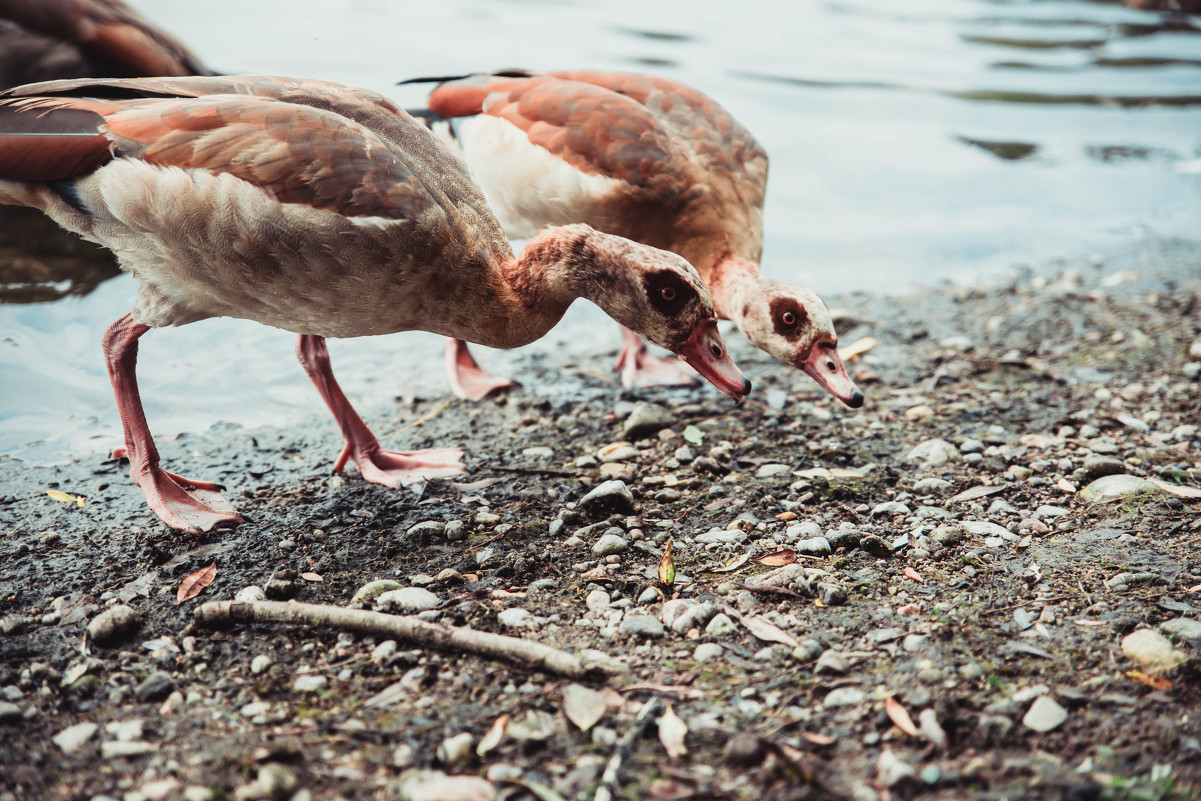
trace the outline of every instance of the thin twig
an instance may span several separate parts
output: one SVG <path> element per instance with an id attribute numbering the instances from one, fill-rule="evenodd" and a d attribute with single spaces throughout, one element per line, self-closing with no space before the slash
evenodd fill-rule
<path id="1" fill-rule="evenodd" d="M 618 790 L 618 783 L 623 763 L 636 742 L 643 734 L 662 706 L 657 698 L 646 703 L 630 729 L 619 743 L 614 753 L 607 764 L 593 801 L 612 801 Z"/>
<path id="2" fill-rule="evenodd" d="M 454 399 L 447 399 L 431 412 L 413 421 L 409 425 L 410 428 L 418 427 L 424 423 L 433 420 L 450 406 Z"/>
<path id="3" fill-rule="evenodd" d="M 507 660 L 530 669 L 541 670 L 571 678 L 586 678 L 605 674 L 604 668 L 598 665 L 586 665 L 574 655 L 538 642 L 464 628 L 436 624 L 414 617 L 318 604 L 264 601 L 247 603 L 220 601 L 203 604 L 196 609 L 195 616 L 200 624 L 214 628 L 239 623 L 280 623 L 305 627 L 341 630 L 403 640 L 444 650 L 458 651 Z"/>
<path id="4" fill-rule="evenodd" d="M 752 584 L 745 582 L 738 584 L 738 588 L 757 594 L 780 596 L 796 599 L 806 599 L 806 596 L 794 590 L 785 587 L 781 587 Z"/>
<path id="5" fill-rule="evenodd" d="M 523 474 L 544 475 L 548 475 L 568 477 L 579 477 L 584 474 L 573 471 L 568 471 L 549 468 L 537 468 L 514 466 L 492 466 L 484 469 Z"/>
<path id="6" fill-rule="evenodd" d="M 1070 595 L 1062 595 L 1043 598 L 1031 599 L 1000 607 L 992 608 L 984 610 L 978 613 L 982 616 L 997 614 L 1018 609 L 1028 605 L 1042 604 L 1044 605 L 1055 602 L 1072 599 L 1078 596 Z"/>

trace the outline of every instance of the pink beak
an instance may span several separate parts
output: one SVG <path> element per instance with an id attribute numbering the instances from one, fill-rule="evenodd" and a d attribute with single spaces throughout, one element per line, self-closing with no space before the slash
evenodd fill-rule
<path id="1" fill-rule="evenodd" d="M 834 343 L 818 342 L 812 349 L 801 369 L 816 381 L 825 390 L 851 408 L 860 408 L 864 402 L 864 395 L 850 378 Z"/>
<path id="2" fill-rule="evenodd" d="M 746 379 L 730 357 L 718 330 L 716 320 L 706 319 L 697 324 L 689 338 L 672 350 L 703 377 L 734 400 L 739 401 L 751 391 L 751 382 Z"/>

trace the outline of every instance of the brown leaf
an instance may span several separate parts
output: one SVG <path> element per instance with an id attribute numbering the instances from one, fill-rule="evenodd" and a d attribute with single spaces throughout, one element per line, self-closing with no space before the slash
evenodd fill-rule
<path id="1" fill-rule="evenodd" d="M 878 344 L 878 340 L 873 337 L 865 337 L 845 347 L 839 349 L 839 353 L 844 363 L 850 363 L 869 352 Z"/>
<path id="2" fill-rule="evenodd" d="M 1002 492 L 1006 487 L 1003 485 L 992 486 L 983 485 L 970 488 L 948 499 L 953 502 L 973 500 Z"/>
<path id="3" fill-rule="evenodd" d="M 1174 685 L 1171 681 L 1158 676 L 1154 676 L 1139 670 L 1131 670 L 1126 673 L 1127 677 L 1136 682 L 1160 691 L 1167 691 L 1172 689 Z"/>
<path id="4" fill-rule="evenodd" d="M 920 584 L 925 584 L 926 580 L 911 567 L 907 566 L 903 570 L 904 575 Z"/>
<path id="5" fill-rule="evenodd" d="M 893 696 L 888 696 L 885 700 L 885 709 L 888 716 L 896 726 L 910 736 L 915 737 L 919 736 L 919 731 L 906 710 Z"/>
<path id="6" fill-rule="evenodd" d="M 196 597 L 206 587 L 211 584 L 215 577 L 216 569 L 215 563 L 194 572 L 184 578 L 177 591 L 177 603 L 181 603 Z"/>
<path id="7" fill-rule="evenodd" d="M 737 619 L 757 638 L 764 641 L 780 643 L 795 648 L 799 643 L 794 637 L 761 616 L 739 615 Z M 731 610 L 727 606 L 727 615 Z"/>
<path id="8" fill-rule="evenodd" d="M 566 717 L 582 731 L 587 731 L 598 722 L 606 714 L 608 707 L 608 699 L 603 693 L 593 690 L 582 685 L 573 683 L 563 688 L 563 710 Z"/>
<path id="9" fill-rule="evenodd" d="M 802 731 L 801 736 L 806 740 L 816 745 L 823 746 L 829 746 L 836 742 L 835 738 L 828 735 L 806 731 Z"/>
<path id="10" fill-rule="evenodd" d="M 665 550 L 658 567 L 658 571 L 659 581 L 665 585 L 673 585 L 675 578 L 675 568 L 674 561 L 672 557 L 672 540 L 669 539 Z"/>
<path id="11" fill-rule="evenodd" d="M 796 561 L 796 552 L 792 549 L 781 549 L 756 558 L 751 561 L 770 566 L 782 566 L 790 564 Z"/>
<path id="12" fill-rule="evenodd" d="M 306 581 L 319 583 L 323 583 L 323 577 L 316 573 L 310 572 L 300 573 L 300 578 Z"/>
<path id="13" fill-rule="evenodd" d="M 671 703 L 666 703 L 666 710 L 659 720 L 658 725 L 659 738 L 669 757 L 673 759 L 687 753 L 687 749 L 683 742 L 688 731 L 686 723 L 673 711 Z"/>
<path id="14" fill-rule="evenodd" d="M 1180 497 L 1189 498 L 1201 498 L 1201 489 L 1174 484 L 1158 479 L 1150 479 L 1152 483 L 1165 491 Z"/>
<path id="15" fill-rule="evenodd" d="M 499 746 L 503 739 L 508 721 L 510 716 L 507 713 L 498 717 L 490 729 L 480 741 L 476 749 L 477 755 L 483 757 L 490 751 Z"/>

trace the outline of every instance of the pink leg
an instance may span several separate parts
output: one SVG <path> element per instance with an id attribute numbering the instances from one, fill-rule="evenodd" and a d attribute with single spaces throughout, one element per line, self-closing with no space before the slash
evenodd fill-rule
<path id="1" fill-rule="evenodd" d="M 412 452 L 395 452 L 382 449 L 378 441 L 355 411 L 335 380 L 324 338 L 313 335 L 300 335 L 297 348 L 297 355 L 302 365 L 336 419 L 346 441 L 346 445 L 334 465 L 334 472 L 340 472 L 349 459 L 355 462 L 365 480 L 394 488 L 432 478 L 449 477 L 467 472 L 461 462 L 462 452 L 458 449 L 440 449 Z"/>
<path id="2" fill-rule="evenodd" d="M 456 396 L 464 400 L 479 402 L 491 394 L 504 390 L 519 387 L 519 383 L 507 378 L 494 376 L 481 369 L 469 351 L 467 343 L 461 340 L 448 337 L 444 339 L 446 354 L 446 363 L 448 376 L 452 390 Z"/>
<path id="3" fill-rule="evenodd" d="M 199 534 L 223 523 L 237 524 L 244 520 L 219 493 L 220 487 L 216 484 L 191 480 L 163 470 L 159 465 L 159 455 L 152 439 L 142 406 L 136 380 L 137 339 L 150 328 L 135 322 L 129 313 L 110 326 L 103 338 L 103 349 L 123 428 L 125 447 L 114 449 L 113 458 L 129 457 L 131 480 L 141 488 L 152 511 L 173 528 Z"/>
<path id="4" fill-rule="evenodd" d="M 613 370 L 621 372 L 623 386 L 630 387 L 675 386 L 696 384 L 696 375 L 684 362 L 674 357 L 666 359 L 649 354 L 645 342 L 636 334 L 623 326 L 622 331 L 623 348 Z"/>

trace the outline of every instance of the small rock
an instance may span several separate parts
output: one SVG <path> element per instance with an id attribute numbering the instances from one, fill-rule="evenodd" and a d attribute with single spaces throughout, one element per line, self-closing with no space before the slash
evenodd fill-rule
<path id="1" fill-rule="evenodd" d="M 938 526 L 930 536 L 931 540 L 942 548 L 950 548 L 962 543 L 965 537 L 965 531 L 960 525 L 953 523 L 945 523 Z"/>
<path id="2" fill-rule="evenodd" d="M 604 482 L 585 495 L 579 502 L 581 507 L 593 515 L 617 513 L 622 514 L 633 514 L 635 510 L 633 495 L 625 483 L 619 480 L 613 480 Z"/>
<path id="3" fill-rule="evenodd" d="M 912 512 L 906 504 L 896 501 L 890 501 L 875 506 L 871 511 L 871 516 L 888 515 L 908 515 Z"/>
<path id="4" fill-rule="evenodd" d="M 887 788 L 891 788 L 904 781 L 913 779 L 915 775 L 915 769 L 905 762 L 889 748 L 884 748 L 881 752 L 876 766 L 877 780 L 880 785 Z"/>
<path id="5" fill-rule="evenodd" d="M 160 701 L 166 698 L 175 688 L 174 682 L 170 675 L 162 671 L 155 671 L 135 687 L 135 697 L 141 703 Z"/>
<path id="6" fill-rule="evenodd" d="M 598 589 L 590 592 L 585 600 L 585 605 L 590 611 L 597 612 L 603 612 L 609 608 L 611 597 L 609 593 Z"/>
<path id="7" fill-rule="evenodd" d="M 375 608 L 393 611 L 418 612 L 437 608 L 442 603 L 437 595 L 430 591 L 419 587 L 406 587 L 399 589 L 389 590 L 379 595 L 375 600 Z"/>
<path id="8" fill-rule="evenodd" d="M 810 555 L 820 556 L 832 553 L 833 549 L 831 542 L 825 536 L 819 536 L 797 541 L 794 546 L 795 550 L 799 553 Z"/>
<path id="9" fill-rule="evenodd" d="M 141 718 L 132 718 L 132 719 L 121 721 L 112 721 L 105 725 L 105 732 L 120 741 L 130 741 L 139 740 L 144 736 L 145 721 Z"/>
<path id="10" fill-rule="evenodd" d="M 1185 661 L 1186 657 L 1184 653 L 1174 648 L 1166 637 L 1150 629 L 1141 629 L 1125 636 L 1121 642 L 1121 649 L 1126 655 L 1150 672 L 1160 672 L 1173 669 Z"/>
<path id="11" fill-rule="evenodd" d="M 87 625 L 87 632 L 90 639 L 97 644 L 104 644 L 117 641 L 128 636 L 138 629 L 141 623 L 138 613 L 130 607 L 123 604 L 117 604 L 109 608 L 100 614 Z"/>
<path id="12" fill-rule="evenodd" d="M 1023 725 L 1037 732 L 1043 733 L 1053 730 L 1067 720 L 1068 715 L 1067 711 L 1048 695 L 1040 695 L 1031 705 L 1022 720 Z"/>
<path id="13" fill-rule="evenodd" d="M 656 434 L 661 430 L 671 426 L 677 421 L 673 413 L 664 407 L 657 404 L 646 402 L 638 402 L 623 425 L 622 435 L 628 439 L 635 440 Z"/>
<path id="14" fill-rule="evenodd" d="M 941 726 L 933 709 L 923 709 L 919 714 L 919 731 L 937 750 L 945 750 L 948 740 L 946 732 Z"/>
<path id="15" fill-rule="evenodd" d="M 909 464 L 920 464 L 927 467 L 937 467 L 960 458 L 960 452 L 953 444 L 941 439 L 933 439 L 922 442 L 910 450 L 904 457 L 904 461 Z"/>
<path id="16" fill-rule="evenodd" d="M 437 758 L 442 764 L 453 767 L 466 765 L 471 759 L 474 736 L 469 732 L 462 732 L 443 741 L 437 749 Z"/>
<path id="17" fill-rule="evenodd" d="M 867 695 L 865 691 L 856 687 L 841 687 L 833 690 L 827 694 L 823 701 L 823 706 L 830 708 L 860 704 L 866 699 Z"/>
<path id="18" fill-rule="evenodd" d="M 717 613 L 717 607 L 710 603 L 700 603 L 689 607 L 675 617 L 670 626 L 673 632 L 682 635 L 695 628 L 699 629 L 708 623 Z"/>
<path id="19" fill-rule="evenodd" d="M 1159 487 L 1148 480 L 1134 476 L 1122 474 L 1104 476 L 1086 485 L 1079 493 L 1081 498 L 1088 503 L 1102 503 L 1123 498 L 1135 497 L 1141 494 L 1160 492 Z"/>
<path id="20" fill-rule="evenodd" d="M 1126 473 L 1127 469 L 1125 463 L 1118 459 L 1106 456 L 1101 456 L 1093 454 L 1085 458 L 1083 465 L 1080 469 L 1078 479 L 1084 483 L 1089 483 L 1104 476 L 1122 474 Z"/>
<path id="21" fill-rule="evenodd" d="M 251 663 L 250 668 L 253 675 L 260 675 L 270 668 L 273 663 L 272 658 L 265 654 L 259 654 L 254 657 Z"/>
<path id="22" fill-rule="evenodd" d="M 695 541 L 699 544 L 737 544 L 745 542 L 748 538 L 747 534 L 740 529 L 730 530 L 712 529 L 695 537 Z"/>
<path id="23" fill-rule="evenodd" d="M 662 623 L 655 617 L 651 615 L 634 615 L 623 619 L 620 625 L 620 631 L 622 635 L 650 638 L 664 637 L 665 629 Z"/>
<path id="24" fill-rule="evenodd" d="M 18 615 L 8 615 L 0 619 L 0 636 L 12 636 L 21 633 L 30 625 L 31 621 L 29 618 Z"/>
<path id="25" fill-rule="evenodd" d="M 600 538 L 593 546 L 591 550 L 594 555 L 603 556 L 625 552 L 629 546 L 628 541 L 622 536 L 612 533 L 607 533 Z"/>
<path id="26" fill-rule="evenodd" d="M 791 466 L 785 464 L 775 463 L 768 463 L 759 466 L 756 471 L 756 478 L 769 478 L 791 474 Z"/>
<path id="27" fill-rule="evenodd" d="M 719 613 L 711 619 L 706 627 L 705 634 L 712 637 L 722 637 L 732 633 L 737 630 L 737 625 L 729 616 L 724 613 Z"/>
<path id="28" fill-rule="evenodd" d="M 0 701 L 0 724 L 13 723 L 18 722 L 23 719 L 23 714 L 21 708 L 15 704 L 7 701 Z"/>
<path id="29" fill-rule="evenodd" d="M 849 551 L 860 546 L 864 535 L 860 530 L 852 528 L 845 528 L 827 531 L 825 537 L 831 547 L 836 550 L 843 547 Z"/>
<path id="30" fill-rule="evenodd" d="M 878 558 L 886 558 L 893 555 L 893 548 L 889 543 L 880 537 L 875 535 L 869 535 L 862 538 L 859 547 L 869 554 Z"/>
<path id="31" fill-rule="evenodd" d="M 449 542 L 456 542 L 465 539 L 467 535 L 466 522 L 457 519 L 447 522 L 444 531 L 444 535 Z"/>
<path id="32" fill-rule="evenodd" d="M 914 483 L 913 493 L 920 495 L 944 494 L 950 490 L 952 485 L 949 481 L 943 479 L 933 478 L 923 478 Z"/>
<path id="33" fill-rule="evenodd" d="M 706 643 L 699 644 L 693 654 L 694 659 L 700 662 L 708 662 L 720 658 L 724 650 L 718 643 Z"/>
<path id="34" fill-rule="evenodd" d="M 99 728 L 97 724 L 90 722 L 84 722 L 67 727 L 52 737 L 52 741 L 66 754 L 70 754 L 76 751 L 95 735 Z"/>
<path id="35" fill-rule="evenodd" d="M 436 539 L 440 539 L 445 535 L 446 525 L 443 521 L 428 520 L 419 522 L 408 528 L 405 532 L 405 538 L 417 543 L 422 543 Z"/>
<path id="36" fill-rule="evenodd" d="M 318 674 L 301 674 L 294 679 L 292 689 L 299 692 L 316 692 L 325 688 L 329 682 L 326 676 Z"/>
<path id="37" fill-rule="evenodd" d="M 843 675 L 847 673 L 850 667 L 849 659 L 843 654 L 836 651 L 829 650 L 820 654 L 814 669 L 815 673 L 830 673 L 839 675 Z"/>
<path id="38" fill-rule="evenodd" d="M 234 597 L 235 601 L 241 603 L 252 603 L 264 601 L 268 598 L 263 589 L 256 585 L 250 585 L 239 590 Z"/>
<path id="39" fill-rule="evenodd" d="M 552 448 L 543 446 L 525 448 L 522 452 L 524 457 L 537 461 L 547 461 L 553 458 L 554 452 Z"/>
<path id="40" fill-rule="evenodd" d="M 402 773 L 396 784 L 398 801 L 497 801 L 497 791 L 490 782 L 475 776 L 466 775 L 448 776 L 439 771 L 435 771 L 410 768 Z"/>
<path id="41" fill-rule="evenodd" d="M 848 598 L 846 590 L 840 584 L 833 582 L 822 582 L 817 585 L 818 598 L 827 606 L 835 606 L 845 604 Z"/>
<path id="42" fill-rule="evenodd" d="M 524 608 L 518 607 L 513 607 L 502 610 L 498 615 L 498 619 L 501 624 L 509 628 L 522 628 L 535 627 L 539 625 L 537 620 L 533 614 Z"/>
<path id="43" fill-rule="evenodd" d="M 158 745 L 143 741 L 121 741 L 108 741 L 101 744 L 101 756 L 105 759 L 128 758 L 144 755 L 158 750 Z"/>
<path id="44" fill-rule="evenodd" d="M 766 757 L 766 750 L 760 738 L 750 734 L 741 733 L 735 735 L 728 740 L 724 750 L 726 759 L 732 764 L 739 767 L 751 767 L 761 764 Z"/>
<path id="45" fill-rule="evenodd" d="M 627 442 L 612 443 L 602 448 L 597 452 L 596 457 L 602 463 L 617 463 L 638 457 L 638 450 Z"/>
<path id="46" fill-rule="evenodd" d="M 1201 621 L 1183 617 L 1163 622 L 1159 627 L 1161 631 L 1180 640 L 1195 641 L 1201 641 Z"/>
<path id="47" fill-rule="evenodd" d="M 292 796 L 298 785 L 298 780 L 291 768 L 284 764 L 273 762 L 268 762 L 260 767 L 257 774 L 257 783 L 263 796 L 271 801 L 284 801 Z"/>
<path id="48" fill-rule="evenodd" d="M 269 578 L 263 588 L 268 598 L 276 600 L 287 600 L 295 596 L 299 590 L 298 573 L 291 569 L 276 569 Z"/>
<path id="49" fill-rule="evenodd" d="M 389 591 L 402 589 L 404 585 L 397 581 L 389 579 L 378 579 L 370 582 L 360 588 L 354 595 L 351 600 L 351 604 L 369 603 L 384 593 Z"/>

